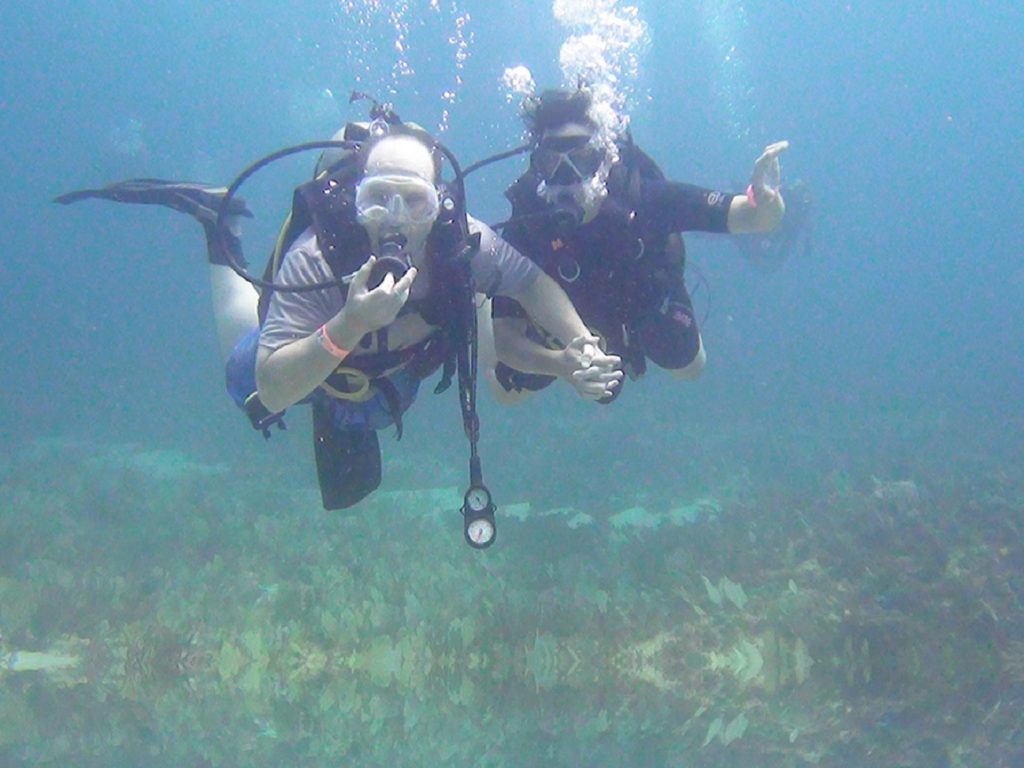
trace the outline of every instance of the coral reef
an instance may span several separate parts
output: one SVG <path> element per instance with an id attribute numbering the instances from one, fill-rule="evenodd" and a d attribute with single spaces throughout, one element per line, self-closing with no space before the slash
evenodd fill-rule
<path id="1" fill-rule="evenodd" d="M 27 467 L 3 479 L 0 519 L 0 760 L 10 766 L 144 764 L 149 766 L 410 765 L 483 766 L 560 765 L 816 766 L 1007 765 L 1020 738 L 1024 659 L 1020 537 L 1006 535 L 1005 508 L 1020 511 L 1024 479 L 1004 477 L 997 495 L 916 494 L 914 507 L 831 480 L 799 502 L 721 492 L 658 514 L 633 508 L 607 517 L 572 508 L 550 515 L 534 509 L 503 518 L 502 545 L 481 555 L 458 541 L 457 493 L 381 492 L 351 515 L 330 515 L 272 485 L 196 468 L 180 457 L 126 458 L 124 449 L 81 451 L 53 444 L 34 453 L 58 452 L 65 471 L 58 479 Z"/>

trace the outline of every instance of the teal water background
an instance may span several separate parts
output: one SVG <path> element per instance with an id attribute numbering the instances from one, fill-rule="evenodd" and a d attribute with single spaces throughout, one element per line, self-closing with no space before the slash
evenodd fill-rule
<path id="1" fill-rule="evenodd" d="M 817 200 L 816 248 L 811 259 L 794 260 L 770 276 L 751 271 L 725 243 L 691 242 L 690 251 L 714 289 L 706 331 L 711 367 L 699 386 L 681 386 L 656 373 L 611 413 L 597 416 L 562 392 L 533 407 L 539 436 L 551 434 L 541 413 L 571 413 L 574 434 L 609 420 L 627 430 L 641 411 L 689 428 L 751 418 L 789 423 L 796 414 L 862 418 L 881 409 L 956 416 L 984 428 L 1019 427 L 1022 333 L 1016 311 L 1022 300 L 1020 195 L 1015 158 L 1021 157 L 1020 12 L 1008 4 L 987 4 L 967 12 L 920 3 L 893 8 L 883 3 L 778 6 L 711 2 L 641 7 L 650 31 L 631 105 L 635 136 L 675 179 L 716 186 L 743 182 L 763 144 L 782 137 L 793 143 L 784 161 L 786 179 L 808 179 Z M 405 117 L 436 127 L 451 108 L 447 140 L 464 162 L 518 143 L 521 129 L 500 80 L 503 68 L 525 63 L 542 86 L 559 83 L 558 46 L 566 36 L 544 3 L 460 4 L 473 37 L 463 69 L 455 68 L 452 13 L 412 7 L 406 13 L 413 76 L 392 78 L 394 28 L 385 22 L 369 26 L 376 58 L 351 51 L 362 32 L 338 3 L 146 4 L 84 2 L 5 7 L 2 87 L 5 260 L 2 310 L 5 405 L 0 420 L 4 435 L 62 434 L 186 445 L 220 459 L 245 441 L 244 427 L 221 394 L 200 237 L 194 224 L 165 212 L 84 204 L 66 210 L 48 202 L 60 192 L 135 175 L 227 181 L 248 162 L 280 146 L 327 135 L 344 119 L 363 116 L 344 102 L 352 88 L 382 91 L 398 83 L 393 99 Z M 506 214 L 500 187 L 518 168 L 513 160 L 473 181 L 473 209 L 486 220 Z M 442 404 L 421 403 L 417 410 L 432 431 L 455 423 Z M 254 264 L 261 264 L 275 212 L 248 246 Z M 487 437 L 508 429 L 505 413 L 488 414 Z M 451 106 L 439 98 L 459 74 L 463 81 Z M 735 45 L 732 61 L 723 60 L 722 44 Z M 284 457 L 296 449 L 279 445 L 269 449 Z M 648 437 L 671 442 L 672 429 Z"/>
<path id="2" fill-rule="evenodd" d="M 724 238 L 687 238 L 710 367 L 697 383 L 681 383 L 655 369 L 607 409 L 579 402 L 564 385 L 512 411 L 497 407 L 482 390 L 484 470 L 499 504 L 529 502 L 539 509 L 572 506 L 603 516 L 640 504 L 658 510 L 738 481 L 794 495 L 836 475 L 868 495 L 872 478 L 970 477 L 978 455 L 1010 471 L 1021 464 L 1024 435 L 1024 226 L 1020 160 L 1024 155 L 1024 10 L 1014 3 L 774 3 L 640 2 L 649 37 L 637 47 L 638 75 L 627 79 L 634 136 L 672 178 L 713 187 L 744 186 L 754 159 L 769 141 L 789 139 L 782 178 L 808 182 L 815 198 L 814 248 L 769 271 L 755 268 Z M 521 142 L 521 125 L 500 76 L 507 66 L 527 65 L 541 87 L 560 84 L 558 49 L 567 36 L 546 2 L 271 2 L 145 3 L 85 0 L 4 5 L 0 10 L 0 177 L 0 229 L 6 236 L 0 307 L 0 445 L 9 467 L 26 447 L 43 438 L 180 451 L 202 465 L 229 466 L 240 489 L 256 473 L 273 473 L 285 487 L 308 493 L 314 481 L 305 413 L 293 412 L 289 431 L 264 444 L 226 397 L 211 315 L 202 239 L 195 223 L 168 211 L 97 203 L 58 207 L 50 199 L 72 189 L 143 175 L 226 183 L 249 162 L 281 146 L 325 137 L 364 111 L 345 102 L 354 88 L 391 100 L 402 115 L 436 130 L 465 163 Z M 385 436 L 385 490 L 462 486 L 467 452 L 453 396 L 432 397 L 425 386 L 399 444 Z M 247 231 L 246 250 L 258 271 L 303 168 L 296 164 L 271 172 L 249 195 L 260 217 Z M 504 187 L 522 166 L 514 159 L 472 178 L 470 208 L 485 221 L 505 218 Z M 405 31 L 406 55 L 395 52 L 396 27 Z M 454 511 L 450 546 L 462 547 Z M 61 464 L 38 471 L 61 476 Z"/>

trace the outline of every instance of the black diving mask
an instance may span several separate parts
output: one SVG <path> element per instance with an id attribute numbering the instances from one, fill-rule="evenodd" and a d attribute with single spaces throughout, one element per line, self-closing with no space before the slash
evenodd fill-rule
<path id="1" fill-rule="evenodd" d="M 540 143 L 531 155 L 531 163 L 538 174 L 546 183 L 554 185 L 571 185 L 591 177 L 598 172 L 605 158 L 605 151 L 594 144 L 590 137 L 584 136 L 547 138 Z"/>

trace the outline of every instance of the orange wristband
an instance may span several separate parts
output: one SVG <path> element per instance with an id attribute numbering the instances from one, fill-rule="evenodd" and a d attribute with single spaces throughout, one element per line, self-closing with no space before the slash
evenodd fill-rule
<path id="1" fill-rule="evenodd" d="M 758 206 L 758 202 L 755 188 L 751 182 L 746 191 L 746 197 L 751 206 L 755 208 Z M 773 200 L 778 193 L 777 191 L 769 187 L 768 190 L 770 194 L 764 199 Z"/>
<path id="2" fill-rule="evenodd" d="M 320 346 L 339 361 L 345 358 L 350 354 L 350 350 L 345 350 L 334 343 L 329 336 L 326 329 L 326 323 L 317 330 L 316 335 L 317 340 Z"/>

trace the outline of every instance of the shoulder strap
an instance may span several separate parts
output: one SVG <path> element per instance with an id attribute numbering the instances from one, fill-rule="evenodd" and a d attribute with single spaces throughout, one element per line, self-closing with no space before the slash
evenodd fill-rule
<path id="1" fill-rule="evenodd" d="M 613 167 L 608 179 L 608 188 L 611 195 L 619 198 L 631 208 L 635 208 L 639 205 L 641 197 L 641 185 L 643 181 L 665 181 L 665 175 L 656 162 L 633 142 L 631 133 L 627 132 L 625 139 L 618 143 L 619 162 Z"/>

